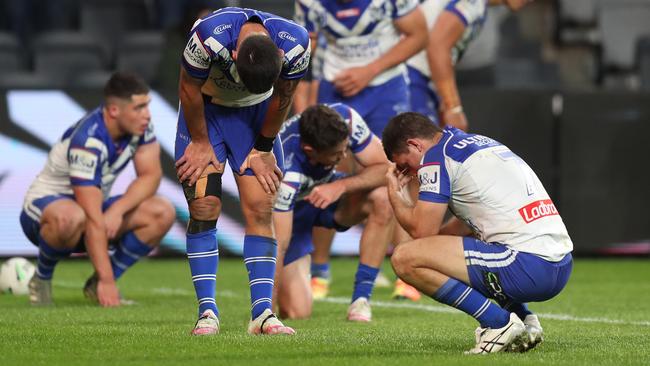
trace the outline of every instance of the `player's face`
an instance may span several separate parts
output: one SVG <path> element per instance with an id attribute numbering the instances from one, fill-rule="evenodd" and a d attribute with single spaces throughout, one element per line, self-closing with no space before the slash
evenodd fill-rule
<path id="1" fill-rule="evenodd" d="M 318 163 L 327 167 L 333 167 L 337 165 L 341 160 L 345 158 L 347 154 L 348 144 L 348 140 L 347 138 L 334 147 L 325 151 L 315 152 L 313 158 Z"/>
<path id="2" fill-rule="evenodd" d="M 397 153 L 392 155 L 392 160 L 396 165 L 397 170 L 404 173 L 404 174 L 413 176 L 417 175 L 417 171 L 420 166 L 422 155 L 416 150 L 409 149 L 404 153 Z"/>
<path id="3" fill-rule="evenodd" d="M 128 134 L 139 136 L 143 135 L 146 130 L 151 119 L 149 104 L 151 100 L 150 96 L 147 94 L 141 94 L 139 95 L 133 95 L 130 100 L 124 100 L 119 103 L 119 113 L 118 120 L 121 128 Z"/>

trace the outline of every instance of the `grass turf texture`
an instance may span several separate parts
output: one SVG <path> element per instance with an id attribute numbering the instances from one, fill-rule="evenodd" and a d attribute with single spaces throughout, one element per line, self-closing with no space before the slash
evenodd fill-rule
<path id="1" fill-rule="evenodd" d="M 331 294 L 337 302 L 316 302 L 311 320 L 286 321 L 298 331 L 295 337 L 249 336 L 245 331 L 249 316 L 248 281 L 242 260 L 222 259 L 219 265 L 217 300 L 222 320 L 221 334 L 213 337 L 191 337 L 189 333 L 196 319 L 196 306 L 186 260 L 149 260 L 137 264 L 118 283 L 125 298 L 135 300 L 136 305 L 112 309 L 101 309 L 83 298 L 81 287 L 92 269 L 86 260 L 62 261 L 55 273 L 53 290 L 56 306 L 49 308 L 30 308 L 26 296 L 0 295 L 0 365 L 110 365 L 249 364 L 262 361 L 266 364 L 313 365 L 351 364 L 360 365 L 391 364 L 426 364 L 433 365 L 480 364 L 493 365 L 497 363 L 524 365 L 549 364 L 555 365 L 598 364 L 650 364 L 650 263 L 646 260 L 577 260 L 568 286 L 558 297 L 546 303 L 532 304 L 530 308 L 539 313 L 545 332 L 545 342 L 533 351 L 523 354 L 501 354 L 485 356 L 466 356 L 461 353 L 473 346 L 473 330 L 478 324 L 467 315 L 448 311 L 446 307 L 424 296 L 415 307 L 410 303 L 389 300 L 392 289 L 377 288 L 372 299 L 384 306 L 373 306 L 373 323 L 357 325 L 344 320 L 357 262 L 353 259 L 335 259 L 332 264 L 334 280 Z M 384 273 L 392 273 L 386 263 Z M 560 319 L 564 314 L 572 319 Z"/>

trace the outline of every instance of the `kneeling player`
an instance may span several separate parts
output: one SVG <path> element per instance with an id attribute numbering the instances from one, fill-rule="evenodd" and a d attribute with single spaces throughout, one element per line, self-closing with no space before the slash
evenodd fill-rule
<path id="1" fill-rule="evenodd" d="M 387 174 L 389 197 L 397 219 L 415 240 L 400 244 L 392 256 L 392 264 L 399 277 L 434 299 L 463 311 L 478 320 L 480 326 L 476 331 L 476 345 L 469 353 L 488 353 L 502 351 L 526 351 L 542 341 L 542 329 L 537 317 L 526 306 L 526 302 L 547 300 L 557 295 L 566 285 L 572 269 L 572 242 L 557 210 L 538 178 L 527 164 L 505 146 L 488 137 L 466 133 L 451 127 L 441 130 L 422 115 L 415 113 L 404 113 L 392 119 L 382 134 L 385 153 L 395 163 Z M 417 176 L 420 186 L 417 204 L 411 204 L 401 189 L 411 176 Z M 443 225 L 443 218 L 448 206 L 455 216 Z M 495 299 L 499 304 L 492 303 L 489 298 Z"/>
<path id="2" fill-rule="evenodd" d="M 285 158 L 285 173 L 274 209 L 274 225 L 280 249 L 277 264 L 277 302 L 282 316 L 293 318 L 305 318 L 311 315 L 312 299 L 310 280 L 310 254 L 313 250 L 312 230 L 315 225 L 342 231 L 368 218 L 360 243 L 360 261 L 355 279 L 354 292 L 347 316 L 348 320 L 366 322 L 372 320 L 369 302 L 375 279 L 386 251 L 387 241 L 392 229 L 392 212 L 387 197 L 384 177 L 388 163 L 378 138 L 374 136 L 358 113 L 344 104 L 335 104 L 330 106 L 320 105 L 308 108 L 302 114 L 286 122 L 281 134 Z M 347 177 L 335 171 L 335 167 L 346 155 L 349 148 L 363 168 L 359 173 Z"/>
<path id="3" fill-rule="evenodd" d="M 150 121 L 148 86 L 139 77 L 126 73 L 115 73 L 104 88 L 104 104 L 91 112 L 65 131 L 61 139 L 50 151 L 46 165 L 28 190 L 20 220 L 24 232 L 30 241 L 39 248 L 37 272 L 29 283 L 30 301 L 36 305 L 51 305 L 51 281 L 56 264 L 74 252 L 87 251 L 96 273 L 86 282 L 84 293 L 103 306 L 119 306 L 120 300 L 115 281 L 141 257 L 145 256 L 157 245 L 174 221 L 175 213 L 171 204 L 161 197 L 155 196 L 162 174 L 159 145 L 156 141 Z M 123 195 L 109 197 L 112 183 L 132 158 L 137 176 Z M 109 240 L 114 246 L 114 251 L 109 253 Z"/>

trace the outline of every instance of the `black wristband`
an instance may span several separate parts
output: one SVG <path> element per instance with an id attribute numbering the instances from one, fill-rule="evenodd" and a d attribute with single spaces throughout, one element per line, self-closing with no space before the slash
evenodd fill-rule
<path id="1" fill-rule="evenodd" d="M 254 149 L 260 151 L 265 152 L 269 152 L 272 150 L 274 143 L 275 137 L 268 137 L 264 136 L 260 133 L 257 137 L 254 145 Z"/>

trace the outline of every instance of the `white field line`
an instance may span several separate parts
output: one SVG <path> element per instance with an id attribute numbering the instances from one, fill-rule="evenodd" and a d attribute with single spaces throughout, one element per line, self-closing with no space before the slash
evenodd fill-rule
<path id="1" fill-rule="evenodd" d="M 536 314 L 543 319 L 547 319 L 578 322 L 589 323 L 618 324 L 623 325 L 646 326 L 650 326 L 650 321 L 630 321 L 600 317 L 578 317 L 567 314 L 545 313 Z M 453 308 L 445 306 L 431 305 L 411 303 L 397 303 L 381 301 L 372 301 L 371 304 L 373 307 L 394 308 L 402 308 L 425 311 L 431 312 L 444 313 L 463 314 L 462 312 Z M 339 304 L 350 304 L 350 298 L 334 297 L 329 297 L 318 301 Z"/>

